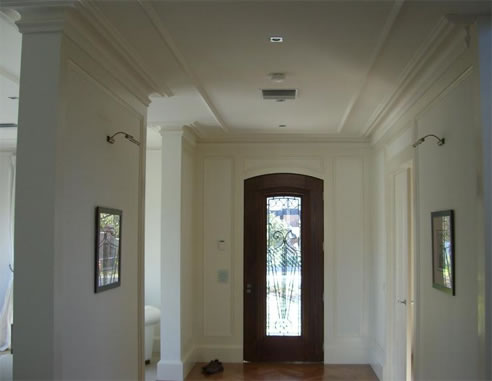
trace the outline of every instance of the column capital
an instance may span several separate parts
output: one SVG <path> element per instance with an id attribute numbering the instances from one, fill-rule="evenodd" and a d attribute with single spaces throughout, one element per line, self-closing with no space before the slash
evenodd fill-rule
<path id="1" fill-rule="evenodd" d="M 158 128 L 158 132 L 164 137 L 164 136 L 173 135 L 178 135 L 183 136 L 184 132 L 184 127 L 185 126 L 176 124 L 176 125 L 169 124 L 163 125 L 162 124 L 157 127 Z"/>
<path id="2" fill-rule="evenodd" d="M 79 2 L 79 0 L 42 0 L 38 1 L 32 0 L 2 0 L 1 5 L 2 9 L 11 10 L 10 17 L 17 18 L 16 23 L 20 32 L 24 34 L 29 33 L 58 32 L 64 30 L 69 13 Z M 13 16 L 12 11 L 15 11 L 20 17 Z"/>

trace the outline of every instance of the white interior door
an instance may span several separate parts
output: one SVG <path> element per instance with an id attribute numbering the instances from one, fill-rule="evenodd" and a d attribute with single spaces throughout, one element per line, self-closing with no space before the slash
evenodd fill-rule
<path id="1" fill-rule="evenodd" d="M 409 275 L 411 252 L 411 208 L 410 175 L 410 169 L 404 169 L 396 174 L 394 178 L 394 193 L 395 206 L 394 210 L 395 244 L 395 290 L 394 313 L 395 318 L 394 341 L 394 380 L 407 380 L 407 369 L 409 354 L 407 351 L 407 347 L 409 335 L 408 328 L 408 319 L 411 300 L 410 299 Z"/>

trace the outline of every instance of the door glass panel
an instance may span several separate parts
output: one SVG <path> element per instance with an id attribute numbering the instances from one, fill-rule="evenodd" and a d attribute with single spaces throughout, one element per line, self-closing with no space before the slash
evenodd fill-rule
<path id="1" fill-rule="evenodd" d="M 267 254 L 266 305 L 266 336 L 301 336 L 301 330 L 301 205 L 302 201 L 301 197 L 283 196 L 267 197 Z"/>

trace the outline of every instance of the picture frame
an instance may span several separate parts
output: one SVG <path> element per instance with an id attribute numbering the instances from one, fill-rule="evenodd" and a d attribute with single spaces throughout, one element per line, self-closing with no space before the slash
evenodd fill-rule
<path id="1" fill-rule="evenodd" d="M 97 293 L 120 286 L 121 282 L 121 249 L 122 227 L 122 211 L 117 209 L 102 207 L 96 207 L 95 234 L 95 264 L 94 287 L 94 292 Z"/>
<path id="2" fill-rule="evenodd" d="M 455 296 L 455 245 L 454 222 L 454 210 L 444 210 L 431 213 L 432 245 L 432 282 L 433 287 Z"/>

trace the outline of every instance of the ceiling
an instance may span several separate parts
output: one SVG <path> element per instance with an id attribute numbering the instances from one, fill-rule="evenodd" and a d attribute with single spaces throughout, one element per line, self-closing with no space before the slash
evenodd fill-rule
<path id="1" fill-rule="evenodd" d="M 310 1 L 251 0 L 151 1 L 146 0 L 100 1 L 87 0 L 103 22 L 110 26 L 152 80 L 159 95 L 153 95 L 148 116 L 149 124 L 172 128 L 189 125 L 202 140 L 245 140 L 269 136 L 280 137 L 310 137 L 332 139 L 368 139 L 378 116 L 398 89 L 415 58 L 447 14 L 476 14 L 490 11 L 490 1 L 387 0 L 383 1 L 328 0 Z M 281 102 L 261 99 L 262 88 L 298 89 L 298 99 Z M 286 79 L 281 83 L 272 82 L 268 75 L 273 72 L 285 72 Z M 270 36 L 283 36 L 284 43 L 270 43 Z M 0 75 L 3 66 L 15 66 L 17 62 L 5 63 L 2 56 Z M 1 106 L 5 94 L 2 82 Z M 20 51 L 11 54 L 20 57 Z"/>

